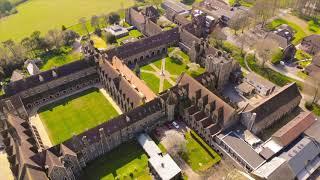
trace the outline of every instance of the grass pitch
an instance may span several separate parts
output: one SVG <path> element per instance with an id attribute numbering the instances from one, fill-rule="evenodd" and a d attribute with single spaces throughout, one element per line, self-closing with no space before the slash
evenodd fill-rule
<path id="1" fill-rule="evenodd" d="M 0 20 L 0 41 L 4 41 L 8 39 L 20 40 L 25 37 L 29 36 L 34 31 L 38 30 L 45 34 L 49 29 L 57 28 L 61 29 L 62 25 L 69 26 L 76 24 L 81 17 L 86 17 L 89 21 L 92 15 L 108 14 L 108 13 L 132 6 L 135 2 L 131 0 L 65 0 L 30 0 L 22 4 L 17 7 L 18 13 L 7 17 Z"/>
<path id="2" fill-rule="evenodd" d="M 101 180 L 128 179 L 151 180 L 149 173 L 148 162 L 148 158 L 146 154 L 145 154 L 143 150 L 137 142 L 129 142 L 124 144 L 123 144 L 113 150 L 102 157 L 97 159 L 89 164 L 85 169 L 81 179 L 86 180 L 92 180 L 103 179 Z"/>
<path id="3" fill-rule="evenodd" d="M 48 132 L 50 139 L 53 144 L 57 144 L 62 142 L 72 137 L 73 133 L 78 134 L 86 130 L 94 127 L 118 115 L 117 111 L 113 107 L 111 104 L 98 89 L 94 88 L 95 89 L 90 89 L 75 95 L 48 105 L 41 108 L 38 113 Z"/>

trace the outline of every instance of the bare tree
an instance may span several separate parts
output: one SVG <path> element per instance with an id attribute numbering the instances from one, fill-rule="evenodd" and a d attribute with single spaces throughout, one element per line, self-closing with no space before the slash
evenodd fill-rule
<path id="1" fill-rule="evenodd" d="M 303 84 L 303 94 L 306 94 L 309 98 L 310 96 L 309 101 L 313 104 L 318 102 L 320 98 L 320 81 L 312 77 L 308 76 L 305 80 Z"/>
<path id="2" fill-rule="evenodd" d="M 52 47 L 50 48 L 55 48 L 59 49 L 64 43 L 63 35 L 61 31 L 56 29 L 52 29 L 54 30 L 49 30 L 45 38 L 46 38 L 46 40 L 49 44 Z"/>
<path id="3" fill-rule="evenodd" d="M 223 32 L 221 28 L 215 28 L 213 32 L 210 35 L 210 40 L 214 40 L 213 41 L 218 47 L 222 47 L 223 41 L 227 40 L 227 35 Z"/>
<path id="4" fill-rule="evenodd" d="M 91 26 L 95 28 L 99 28 L 100 30 L 100 26 L 99 17 L 95 15 L 94 14 L 91 18 Z"/>
<path id="5" fill-rule="evenodd" d="M 268 19 L 272 17 L 273 15 L 273 2 L 269 0 L 257 0 L 255 4 L 251 9 L 252 13 L 254 17 L 258 22 L 262 24 L 262 27 L 264 27 Z"/>
<path id="6" fill-rule="evenodd" d="M 278 49 L 278 45 L 274 40 L 267 38 L 262 40 L 261 40 L 257 42 L 256 47 L 256 49 L 260 62 L 261 65 L 264 69 L 266 61 L 270 61 L 273 55 L 277 50 Z"/>
<path id="7" fill-rule="evenodd" d="M 182 152 L 184 152 L 186 149 L 186 141 L 183 135 L 174 131 L 167 131 L 165 141 L 168 141 L 164 144 L 166 144 L 166 149 L 167 147 L 168 152 L 175 154 Z"/>
<path id="8" fill-rule="evenodd" d="M 79 19 L 79 23 L 82 25 L 83 31 L 84 29 L 87 33 L 88 37 L 90 37 L 90 33 L 87 26 L 87 22 L 85 18 L 83 17 Z"/>

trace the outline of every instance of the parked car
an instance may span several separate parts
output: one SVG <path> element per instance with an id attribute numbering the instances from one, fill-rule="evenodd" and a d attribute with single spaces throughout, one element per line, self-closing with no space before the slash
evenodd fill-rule
<path id="1" fill-rule="evenodd" d="M 172 125 L 177 129 L 179 129 L 180 128 L 178 124 L 178 122 L 177 124 L 174 120 L 172 123 Z"/>

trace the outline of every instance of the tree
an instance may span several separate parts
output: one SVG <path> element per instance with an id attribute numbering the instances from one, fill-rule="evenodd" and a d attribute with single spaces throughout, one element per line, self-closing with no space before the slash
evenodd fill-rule
<path id="1" fill-rule="evenodd" d="M 171 153 L 176 154 L 187 151 L 186 150 L 186 140 L 183 135 L 174 131 L 166 131 L 165 133 L 165 137 L 166 137 L 164 141 L 166 141 L 165 143 L 166 145 L 166 149 Z"/>
<path id="2" fill-rule="evenodd" d="M 261 40 L 257 42 L 256 47 L 256 48 L 260 62 L 261 65 L 264 69 L 266 62 L 271 60 L 273 55 L 277 50 L 278 49 L 278 45 L 274 40 L 267 38 L 262 40 Z"/>
<path id="3" fill-rule="evenodd" d="M 79 23 L 80 23 L 83 29 L 83 30 L 87 32 L 87 36 L 90 37 L 90 35 L 89 31 L 87 27 L 87 22 L 85 18 L 83 17 L 79 19 Z"/>
<path id="4" fill-rule="evenodd" d="M 45 38 L 46 38 L 46 40 L 51 48 L 51 49 L 54 48 L 59 49 L 63 44 L 64 46 L 63 36 L 62 32 L 56 29 L 52 29 L 54 30 L 49 30 Z"/>
<path id="5" fill-rule="evenodd" d="M 91 25 L 92 27 L 100 29 L 99 17 L 95 15 L 94 14 L 91 18 Z"/>
<path id="6" fill-rule="evenodd" d="M 262 24 L 262 27 L 264 27 L 266 23 L 267 20 L 273 16 L 273 3 L 269 0 L 257 0 L 255 4 L 251 9 L 252 13 L 254 19 L 258 20 L 258 22 Z"/>
<path id="7" fill-rule="evenodd" d="M 103 35 L 107 43 L 112 44 L 117 42 L 116 39 L 116 37 L 109 32 L 104 32 Z"/>
<path id="8" fill-rule="evenodd" d="M 31 57 L 35 57 L 33 46 L 33 43 L 30 37 L 25 37 L 27 38 L 22 39 L 20 43 L 27 51 L 29 55 L 30 53 Z"/>
<path id="9" fill-rule="evenodd" d="M 117 13 L 113 12 L 109 14 L 108 19 L 109 24 L 118 24 L 120 21 L 120 15 Z"/>
<path id="10" fill-rule="evenodd" d="M 221 48 L 223 43 L 223 41 L 227 40 L 227 35 L 223 32 L 221 28 L 215 28 L 213 32 L 210 35 L 210 39 L 213 40 L 214 44 L 215 44 L 219 47 L 217 48 Z"/>
<path id="11" fill-rule="evenodd" d="M 15 44 L 13 40 L 9 39 L 11 40 L 4 41 L 3 44 L 4 47 L 9 49 L 10 51 L 13 55 L 14 56 L 16 56 L 16 53 L 14 48 Z"/>
<path id="12" fill-rule="evenodd" d="M 74 31 L 70 30 L 67 30 L 63 32 L 63 34 L 64 44 L 70 46 L 74 43 L 76 39 L 80 37 L 80 35 Z"/>
<path id="13" fill-rule="evenodd" d="M 235 35 L 237 35 L 237 31 L 241 29 L 242 27 L 242 20 L 239 15 L 239 12 L 238 15 L 233 16 L 229 21 L 229 27 L 234 30 Z"/>
<path id="14" fill-rule="evenodd" d="M 314 104 L 318 102 L 320 98 L 320 81 L 310 76 L 308 76 L 305 80 L 303 84 L 303 94 L 307 95 L 308 98 L 309 96 L 309 100 L 311 104 Z"/>
<path id="15" fill-rule="evenodd" d="M 63 24 L 61 30 L 63 31 L 67 30 L 66 26 L 64 25 Z"/>

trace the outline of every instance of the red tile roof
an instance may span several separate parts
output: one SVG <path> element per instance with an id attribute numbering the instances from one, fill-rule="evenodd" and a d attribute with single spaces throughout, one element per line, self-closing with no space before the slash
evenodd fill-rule
<path id="1" fill-rule="evenodd" d="M 294 140 L 308 128 L 314 123 L 316 119 L 315 115 L 311 112 L 304 112 L 300 114 L 299 115 L 284 126 L 272 135 L 272 138 L 275 138 L 281 145 L 286 146 L 292 142 Z"/>

